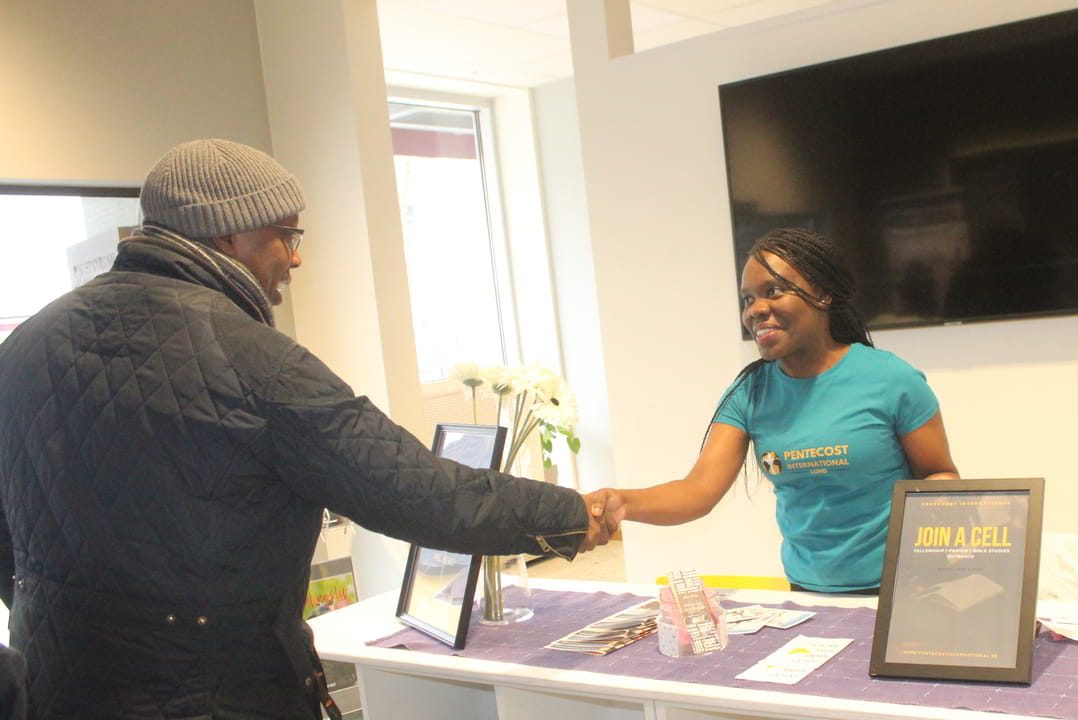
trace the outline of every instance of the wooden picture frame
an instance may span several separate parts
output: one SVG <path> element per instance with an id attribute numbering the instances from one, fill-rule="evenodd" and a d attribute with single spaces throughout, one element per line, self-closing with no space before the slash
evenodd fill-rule
<path id="1" fill-rule="evenodd" d="M 1043 509 L 1044 482 L 1042 478 L 1012 479 L 905 480 L 895 483 L 869 671 L 870 675 L 1030 684 Z"/>
<path id="2" fill-rule="evenodd" d="M 406 624 L 457 649 L 464 647 L 483 556 L 450 552 L 411 544 L 395 616 Z M 474 468 L 496 469 L 500 466 L 507 430 L 500 426 L 457 424 L 437 424 L 431 449 L 436 456 L 453 460 Z"/>

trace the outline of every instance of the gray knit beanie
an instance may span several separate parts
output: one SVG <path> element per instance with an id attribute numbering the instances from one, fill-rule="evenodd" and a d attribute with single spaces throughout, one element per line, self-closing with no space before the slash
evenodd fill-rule
<path id="1" fill-rule="evenodd" d="M 222 139 L 205 139 L 183 143 L 168 151 L 147 176 L 142 186 L 140 198 L 144 221 L 157 223 L 191 238 L 210 238 L 257 229 L 298 213 L 306 207 L 299 181 L 270 156 L 252 147 Z"/>

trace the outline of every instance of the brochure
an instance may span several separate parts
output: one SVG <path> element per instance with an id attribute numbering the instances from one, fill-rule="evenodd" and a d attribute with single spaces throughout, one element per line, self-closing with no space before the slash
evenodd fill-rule
<path id="1" fill-rule="evenodd" d="M 655 633 L 660 604 L 658 599 L 652 599 L 636 605 L 602 619 L 569 634 L 547 645 L 547 649 L 559 650 L 597 655 L 604 655 Z"/>

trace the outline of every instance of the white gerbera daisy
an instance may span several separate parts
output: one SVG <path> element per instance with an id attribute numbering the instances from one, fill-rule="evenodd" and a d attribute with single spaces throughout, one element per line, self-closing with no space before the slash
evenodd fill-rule
<path id="1" fill-rule="evenodd" d="M 525 379 L 529 388 L 536 396 L 544 401 L 554 396 L 560 385 L 565 384 L 560 376 L 551 369 L 534 363 L 524 368 Z"/>
<path id="2" fill-rule="evenodd" d="M 455 364 L 451 369 L 449 375 L 449 379 L 463 383 L 466 387 L 473 388 L 480 386 L 484 382 L 482 374 L 478 365 L 474 362 L 466 361 Z"/>
<path id="3" fill-rule="evenodd" d="M 575 395 L 564 381 L 559 379 L 557 386 L 549 394 L 543 393 L 538 394 L 537 401 L 533 409 L 534 415 L 543 421 L 556 427 L 570 429 L 574 428 L 578 420 L 578 410 Z"/>
<path id="4" fill-rule="evenodd" d="M 525 384 L 523 374 L 519 368 L 512 368 L 501 365 L 485 367 L 481 372 L 481 376 L 485 379 L 489 391 L 499 396 L 515 395 L 525 388 Z"/>
<path id="5" fill-rule="evenodd" d="M 473 415 L 473 424 L 478 423 L 476 392 L 476 388 L 482 385 L 484 381 L 477 363 L 468 361 L 456 363 L 450 371 L 450 379 L 461 382 L 467 388 L 466 393 L 470 390 Z"/>

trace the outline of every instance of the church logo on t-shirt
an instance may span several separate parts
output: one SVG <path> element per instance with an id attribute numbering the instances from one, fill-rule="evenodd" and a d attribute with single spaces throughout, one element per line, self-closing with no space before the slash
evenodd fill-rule
<path id="1" fill-rule="evenodd" d="M 810 474 L 827 474 L 833 470 L 849 468 L 849 444 L 832 444 L 784 450 L 781 454 L 781 459 L 778 453 L 770 452 L 761 457 L 761 461 L 771 474 L 777 474 L 784 469 L 791 472 L 798 473 L 806 471 Z M 771 471 L 767 461 L 769 455 L 773 457 L 772 462 L 776 469 Z"/>
<path id="2" fill-rule="evenodd" d="M 760 458 L 761 463 L 769 474 L 776 475 L 782 473 L 782 465 L 778 454 L 773 451 L 766 451 Z"/>

